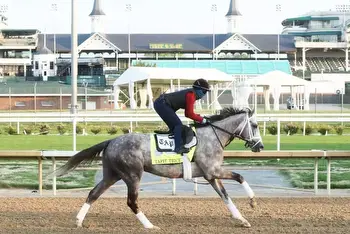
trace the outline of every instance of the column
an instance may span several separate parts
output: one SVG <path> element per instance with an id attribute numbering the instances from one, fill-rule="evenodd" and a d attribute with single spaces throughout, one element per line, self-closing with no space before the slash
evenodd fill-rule
<path id="1" fill-rule="evenodd" d="M 151 109 L 153 109 L 153 95 L 151 83 L 149 78 L 147 81 L 147 92 L 149 103 L 148 107 Z"/>
<path id="2" fill-rule="evenodd" d="M 346 48 L 345 53 L 345 58 L 346 68 L 345 66 L 347 72 L 349 69 L 349 64 L 348 66 L 349 62 L 349 58 L 348 53 L 349 55 L 349 50 L 350 49 Z"/>
<path id="3" fill-rule="evenodd" d="M 114 108 L 116 109 L 120 109 L 121 107 L 119 105 L 119 101 L 120 87 L 118 86 L 114 86 L 114 91 L 113 89 L 114 93 Z"/>
<path id="4" fill-rule="evenodd" d="M 305 65 L 306 61 L 306 49 L 304 46 L 302 49 L 302 55 L 303 69 L 303 79 L 305 79 L 305 75 L 306 63 Z"/>
<path id="5" fill-rule="evenodd" d="M 270 108 L 270 87 L 268 86 L 263 86 L 264 98 L 265 106 L 265 110 L 268 110 L 269 112 Z"/>
<path id="6" fill-rule="evenodd" d="M 281 90 L 281 86 L 277 85 L 272 87 L 271 87 L 273 99 L 274 99 L 274 111 L 278 111 L 279 109 L 279 101 Z"/>
<path id="7" fill-rule="evenodd" d="M 129 97 L 130 107 L 131 109 L 135 109 L 137 108 L 137 104 L 135 100 L 135 97 L 134 84 L 133 82 L 129 82 Z"/>

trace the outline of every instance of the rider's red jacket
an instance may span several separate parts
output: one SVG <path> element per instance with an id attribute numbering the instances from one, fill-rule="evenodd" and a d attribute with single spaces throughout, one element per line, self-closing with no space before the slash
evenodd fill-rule
<path id="1" fill-rule="evenodd" d="M 194 112 L 194 106 L 196 99 L 195 92 L 191 91 L 186 93 L 186 100 L 185 115 L 186 117 L 198 122 L 202 122 L 204 118 Z"/>

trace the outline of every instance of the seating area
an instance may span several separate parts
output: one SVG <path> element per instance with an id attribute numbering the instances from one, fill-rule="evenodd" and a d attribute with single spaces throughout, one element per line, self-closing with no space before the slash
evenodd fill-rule
<path id="1" fill-rule="evenodd" d="M 311 58 L 307 58 L 306 61 L 306 69 L 311 72 L 318 73 L 322 72 L 326 73 L 339 72 L 344 72 L 345 70 L 345 58 L 330 58 L 318 57 L 315 57 Z M 298 68 L 302 68 L 302 59 L 298 58 L 296 62 L 296 64 L 294 60 L 290 60 L 290 64 L 293 69 L 294 67 L 296 71 Z"/>
<path id="2" fill-rule="evenodd" d="M 291 68 L 288 60 L 143 60 L 142 62 L 152 65 L 156 64 L 157 67 L 174 68 L 215 68 L 221 71 L 231 75 L 255 75 L 264 74 L 271 71 L 277 70 L 285 72 L 291 75 Z M 138 61 L 133 61 L 133 66 Z"/>

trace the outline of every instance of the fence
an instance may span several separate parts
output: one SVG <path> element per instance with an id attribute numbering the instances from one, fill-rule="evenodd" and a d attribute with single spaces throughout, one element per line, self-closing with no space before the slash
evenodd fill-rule
<path id="1" fill-rule="evenodd" d="M 331 151 L 314 150 L 310 151 L 264 151 L 257 153 L 246 151 L 224 151 L 224 158 L 245 159 L 264 159 L 277 158 L 300 159 L 314 159 L 314 193 L 318 195 L 318 160 L 322 158 L 327 160 L 327 194 L 331 195 L 331 159 L 350 159 L 350 151 Z M 56 160 L 66 160 L 79 151 L 0 151 L 0 158 L 11 159 L 36 160 L 38 161 L 38 186 L 39 194 L 42 195 L 43 189 L 43 160 L 50 159 L 52 160 L 52 169 L 56 171 Z M 53 194 L 57 195 L 56 182 L 56 177 L 53 175 L 52 186 Z M 174 178 L 172 190 L 174 196 L 176 193 L 176 182 Z M 194 189 L 196 195 L 197 192 L 196 183 Z"/>
<path id="2" fill-rule="evenodd" d="M 120 113 L 98 112 L 100 113 L 80 113 L 75 116 L 69 113 L 54 113 L 0 113 L 0 123 L 16 123 L 17 127 L 17 133 L 20 133 L 20 123 L 29 123 L 46 122 L 44 123 L 55 122 L 59 123 L 62 122 L 73 122 L 73 120 L 77 122 L 116 122 L 114 123 L 122 122 L 126 122 L 130 123 L 130 129 L 131 133 L 135 124 L 139 122 L 162 122 L 161 118 L 155 114 L 126 112 Z M 281 133 L 281 122 L 299 122 L 303 123 L 303 135 L 305 135 L 305 130 L 307 122 L 332 122 L 345 123 L 350 122 L 350 114 L 343 113 L 342 115 L 336 114 L 257 114 L 257 120 L 259 123 L 263 123 L 262 129 L 263 135 L 266 136 L 266 123 L 271 122 L 277 122 L 276 147 L 277 151 L 280 151 Z M 180 119 L 185 123 L 189 124 L 190 120 L 182 115 L 179 115 Z M 76 134 L 73 134 L 73 142 L 75 142 Z"/>

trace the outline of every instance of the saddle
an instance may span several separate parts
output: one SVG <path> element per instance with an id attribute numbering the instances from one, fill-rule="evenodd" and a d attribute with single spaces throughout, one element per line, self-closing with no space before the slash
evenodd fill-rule
<path id="1" fill-rule="evenodd" d="M 156 143 L 157 151 L 160 152 L 170 152 L 174 151 L 175 145 L 174 137 L 174 133 L 171 131 L 164 131 L 156 130 L 154 131 L 154 135 Z M 184 125 L 182 127 L 182 140 L 185 148 L 190 149 L 195 146 L 197 145 L 197 139 L 196 135 L 194 131 L 191 127 Z"/>

